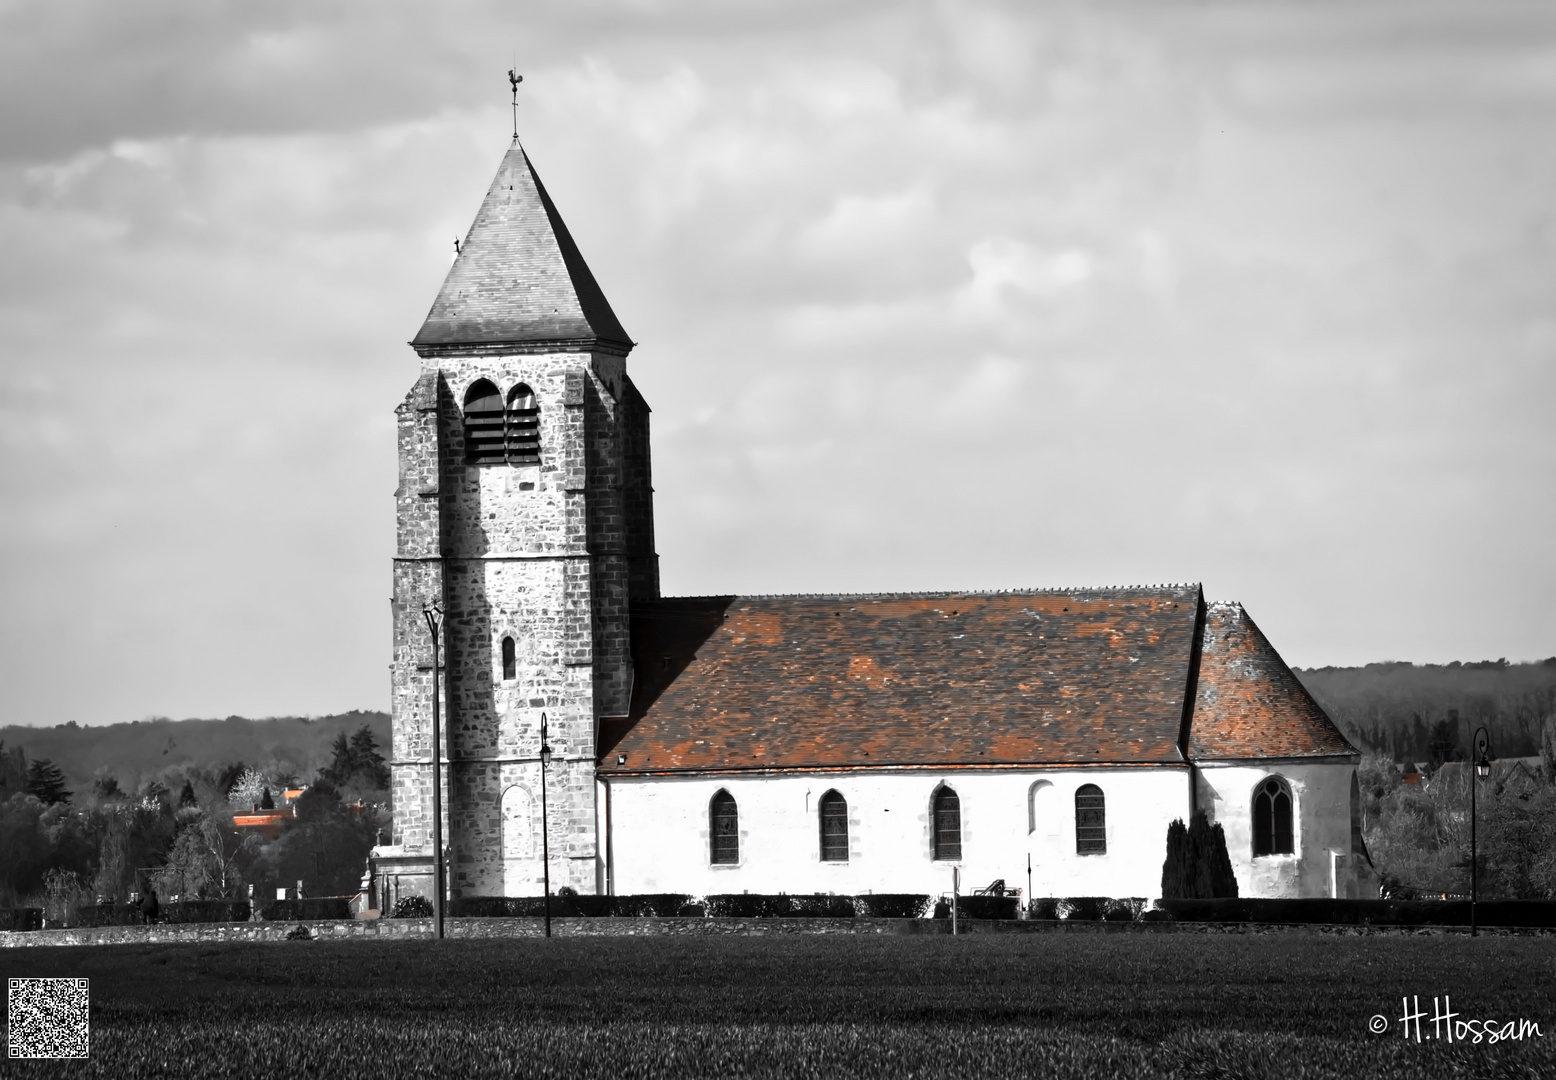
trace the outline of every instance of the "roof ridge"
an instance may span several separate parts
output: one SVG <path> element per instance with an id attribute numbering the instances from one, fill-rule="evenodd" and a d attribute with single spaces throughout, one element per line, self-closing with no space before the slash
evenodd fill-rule
<path id="1" fill-rule="evenodd" d="M 1112 586 L 1074 586 L 1018 589 L 978 590 L 934 590 L 891 592 L 838 593 L 736 593 L 663 596 L 654 599 L 665 600 L 766 599 L 806 599 L 829 600 L 916 598 L 965 596 L 972 597 L 1070 595 L 1093 593 L 1111 593 L 1178 590 L 1200 587 L 1198 582 Z"/>

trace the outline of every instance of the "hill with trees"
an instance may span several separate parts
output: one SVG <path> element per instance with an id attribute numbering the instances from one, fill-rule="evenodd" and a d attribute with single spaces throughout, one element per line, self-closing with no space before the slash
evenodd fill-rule
<path id="1" fill-rule="evenodd" d="M 1294 673 L 1358 749 L 1398 762 L 1427 762 L 1434 765 L 1466 757 L 1473 732 L 1481 724 L 1487 725 L 1495 757 L 1531 757 L 1540 753 L 1541 732 L 1547 720 L 1556 715 L 1556 659 L 1511 664 L 1504 660 L 1439 665 L 1386 662 L 1347 668 L 1295 669 Z"/>
<path id="2" fill-rule="evenodd" d="M 139 791 L 145 783 L 193 766 L 213 768 L 239 761 L 274 777 L 307 780 L 333 761 L 334 743 L 366 725 L 380 748 L 390 745 L 389 714 L 375 711 L 356 711 L 314 718 L 292 717 L 257 719 L 242 718 L 174 720 L 163 718 L 85 728 L 72 723 L 48 727 L 0 726 L 0 753 L 21 749 L 29 763 L 44 759 L 62 771 L 64 789 L 89 794 L 98 782 L 114 781 L 115 787 L 127 792 Z M 0 761 L 0 799 L 21 786 L 7 780 Z"/>

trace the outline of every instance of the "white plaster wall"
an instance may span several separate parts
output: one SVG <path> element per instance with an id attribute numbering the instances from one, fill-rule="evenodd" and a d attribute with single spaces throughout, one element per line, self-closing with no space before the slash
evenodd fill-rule
<path id="1" fill-rule="evenodd" d="M 1272 763 L 1258 765 L 1210 764 L 1200 766 L 1200 807 L 1224 828 L 1229 854 L 1242 897 L 1259 898 L 1327 897 L 1331 895 L 1331 851 L 1340 854 L 1338 896 L 1349 897 L 1356 895 L 1355 870 L 1351 863 L 1350 802 L 1354 765 L 1348 762 Z M 1273 775 L 1285 779 L 1295 800 L 1293 854 L 1254 857 L 1252 839 L 1252 797 L 1259 784 Z"/>
<path id="2" fill-rule="evenodd" d="M 931 859 L 931 798 L 942 782 L 955 788 L 961 803 L 963 892 L 1001 878 L 1026 892 L 1028 854 L 1032 864 L 1032 893 L 1039 896 L 1095 895 L 1157 897 L 1169 821 L 1187 815 L 1189 786 L 1184 768 L 1001 771 L 909 771 L 761 776 L 611 778 L 613 889 L 619 894 L 655 892 L 714 893 L 906 892 L 938 894 L 950 890 L 952 864 Z M 713 795 L 723 787 L 736 798 L 740 815 L 740 863 L 731 867 L 710 865 L 708 809 Z M 1096 783 L 1106 795 L 1107 853 L 1100 855 L 1075 854 L 1074 793 L 1085 783 Z M 850 858 L 845 864 L 820 860 L 819 799 L 834 788 L 848 800 Z"/>

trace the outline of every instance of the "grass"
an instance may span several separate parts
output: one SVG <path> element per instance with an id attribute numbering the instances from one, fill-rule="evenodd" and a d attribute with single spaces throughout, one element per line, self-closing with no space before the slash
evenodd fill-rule
<path id="1" fill-rule="evenodd" d="M 678 937 L 423 942 L 312 942 L 12 949 L 0 951 L 5 976 L 72 976 L 92 979 L 92 1056 L 88 1062 L 9 1062 L 15 1075 L 135 1077 L 419 1076 L 698 1077 L 761 1076 L 806 1077 L 1162 1076 L 1183 1077 L 1531 1077 L 1556 1075 L 1556 939 L 1542 937 L 1280 935 L 1023 935 L 951 938 L 866 936 Z M 1462 1017 L 1537 1020 L 1547 1037 L 1493 1046 L 1406 1042 L 1399 1031 L 1400 998 L 1409 994 L 1429 1002 L 1447 993 Z M 1366 1031 L 1374 1013 L 1391 1020 L 1383 1036 Z"/>

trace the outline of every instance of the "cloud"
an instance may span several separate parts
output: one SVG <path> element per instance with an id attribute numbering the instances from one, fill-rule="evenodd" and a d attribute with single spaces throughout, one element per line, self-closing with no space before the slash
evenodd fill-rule
<path id="1" fill-rule="evenodd" d="M 1556 523 L 1556 454 L 1544 403 L 1556 396 L 1556 225 L 1552 17 L 1533 9 L 1418 6 L 719 3 L 177 4 L 11 4 L 0 15 L 0 285 L 0 583 L 14 607 L 0 631 L 4 721 L 116 720 L 151 713 L 226 715 L 382 705 L 394 478 L 392 411 L 416 374 L 411 338 L 502 154 L 510 124 L 505 73 L 517 53 L 523 138 L 587 259 L 639 346 L 630 367 L 654 408 L 658 533 L 666 589 L 680 593 L 981 587 L 1204 579 L 1216 596 L 1244 599 L 1294 663 L 1551 654 L 1555 583 L 1537 541 Z M 1448 618 L 1424 582 L 1451 582 L 1468 607 Z"/>

